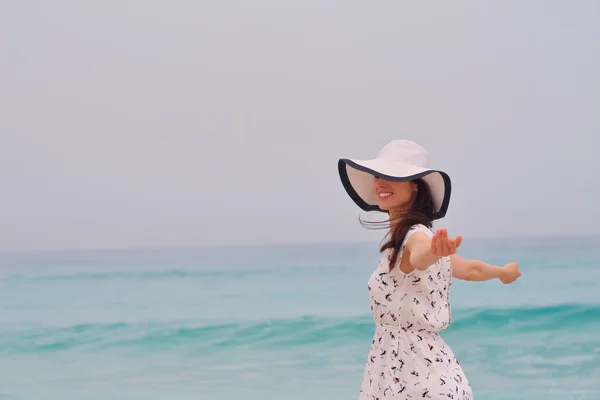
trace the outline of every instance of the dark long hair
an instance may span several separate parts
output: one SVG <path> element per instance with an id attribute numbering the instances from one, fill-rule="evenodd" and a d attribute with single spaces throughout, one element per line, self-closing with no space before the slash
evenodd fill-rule
<path id="1" fill-rule="evenodd" d="M 433 225 L 435 210 L 433 199 L 428 185 L 421 179 L 414 180 L 417 186 L 417 190 L 410 202 L 409 208 L 405 211 L 399 212 L 395 218 L 388 221 L 376 222 L 370 222 L 359 220 L 363 226 L 368 228 L 369 225 L 386 224 L 389 222 L 390 230 L 388 240 L 380 247 L 380 253 L 388 249 L 392 249 L 391 255 L 389 260 L 390 270 L 396 266 L 399 253 L 402 249 L 403 242 L 410 228 L 416 224 L 421 224 L 429 228 Z M 379 228 L 387 227 L 384 225 Z"/>

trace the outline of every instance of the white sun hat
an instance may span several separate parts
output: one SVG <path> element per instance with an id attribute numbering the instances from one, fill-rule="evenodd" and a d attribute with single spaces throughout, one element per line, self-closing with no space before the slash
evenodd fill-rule
<path id="1" fill-rule="evenodd" d="M 384 211 L 379 208 L 376 194 L 374 188 L 374 182 L 375 176 L 394 182 L 415 180 L 421 178 L 429 187 L 434 202 L 435 210 L 434 219 L 439 219 L 444 217 L 448 209 L 451 191 L 451 180 L 447 173 L 429 168 L 429 154 L 423 147 L 411 141 L 405 140 L 391 140 L 379 153 L 375 159 L 368 160 L 342 159 L 338 160 L 338 169 L 341 180 L 346 191 L 353 201 L 364 211 Z"/>

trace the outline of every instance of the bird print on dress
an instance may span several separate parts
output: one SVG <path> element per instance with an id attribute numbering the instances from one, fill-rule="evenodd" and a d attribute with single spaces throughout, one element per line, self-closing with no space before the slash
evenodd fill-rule
<path id="1" fill-rule="evenodd" d="M 372 341 L 359 394 L 359 400 L 427 399 L 436 400 L 473 400 L 471 387 L 452 351 L 439 334 L 448 327 L 451 320 L 451 309 L 448 303 L 448 298 L 451 285 L 451 265 L 448 257 L 444 257 L 424 271 L 415 270 L 407 275 L 398 268 L 403 251 L 399 253 L 397 268 L 390 270 L 389 266 L 390 250 L 383 253 L 378 266 L 370 278 L 367 286 L 376 329 Z M 403 243 L 416 231 L 426 232 L 432 238 L 433 232 L 423 225 L 415 225 L 409 231 Z"/>

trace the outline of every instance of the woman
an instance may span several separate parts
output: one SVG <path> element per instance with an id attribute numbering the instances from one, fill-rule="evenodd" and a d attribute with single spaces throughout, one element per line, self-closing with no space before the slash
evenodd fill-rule
<path id="1" fill-rule="evenodd" d="M 450 238 L 445 228 L 433 233 L 431 229 L 434 220 L 444 217 L 448 208 L 451 190 L 451 180 L 446 172 L 430 169 L 428 153 L 416 143 L 404 140 L 394 140 L 386 145 L 375 159 L 366 161 L 340 159 L 338 164 L 341 180 L 351 199 L 364 211 L 381 211 L 390 215 L 390 239 L 382 246 L 380 263 L 368 281 L 371 307 L 376 327 L 361 386 L 360 399 L 376 400 L 393 399 L 445 399 L 464 400 L 473 398 L 471 387 L 452 351 L 439 335 L 451 322 L 451 311 L 448 300 L 452 277 L 472 281 L 483 281 L 497 278 L 504 283 L 514 282 L 520 275 L 517 263 L 511 263 L 499 268 L 477 260 L 465 260 L 455 254 L 462 241 L 461 237 Z"/>

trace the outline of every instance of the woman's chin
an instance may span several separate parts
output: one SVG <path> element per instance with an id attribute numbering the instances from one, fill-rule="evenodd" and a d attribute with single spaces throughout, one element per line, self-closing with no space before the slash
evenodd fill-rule
<path id="1" fill-rule="evenodd" d="M 378 205 L 380 209 L 384 211 L 388 211 L 392 208 L 390 204 L 384 200 L 379 199 L 378 201 Z"/>
<path id="2" fill-rule="evenodd" d="M 378 205 L 381 210 L 389 213 L 392 210 L 400 210 L 404 208 L 403 203 L 398 201 L 396 200 L 398 199 L 384 199 L 378 198 Z"/>

